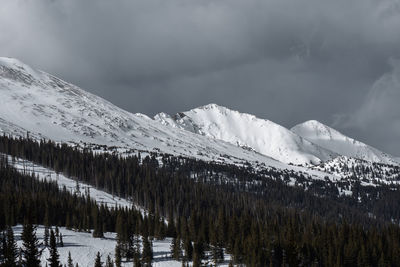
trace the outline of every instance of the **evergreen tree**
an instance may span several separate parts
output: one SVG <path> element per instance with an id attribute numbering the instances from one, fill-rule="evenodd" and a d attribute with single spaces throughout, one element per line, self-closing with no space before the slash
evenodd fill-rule
<path id="1" fill-rule="evenodd" d="M 142 256 L 142 260 L 146 265 L 147 266 L 151 266 L 151 264 L 153 257 L 152 245 L 151 242 L 148 237 L 143 237 L 143 247 Z"/>
<path id="2" fill-rule="evenodd" d="M 48 226 L 45 226 L 44 233 L 44 244 L 47 248 L 49 245 L 49 237 L 50 233 L 49 228 Z"/>
<path id="3" fill-rule="evenodd" d="M 71 254 L 69 251 L 68 254 L 67 267 L 74 267 L 72 259 Z"/>
<path id="4" fill-rule="evenodd" d="M 184 243 L 185 259 L 187 261 L 191 261 L 193 256 L 193 246 L 191 241 L 187 238 L 186 238 Z"/>
<path id="5" fill-rule="evenodd" d="M 182 251 L 181 240 L 178 236 L 177 238 L 173 238 L 170 249 L 171 249 L 171 254 L 173 259 L 174 258 L 176 260 L 181 260 L 182 256 Z"/>
<path id="6" fill-rule="evenodd" d="M 59 241 L 59 236 L 60 232 L 58 226 L 56 226 L 55 229 L 55 233 L 56 243 L 60 242 Z"/>
<path id="7" fill-rule="evenodd" d="M 101 257 L 100 252 L 97 252 L 96 258 L 95 261 L 94 267 L 102 267 Z"/>
<path id="8" fill-rule="evenodd" d="M 110 255 L 107 256 L 106 265 L 104 266 L 109 267 L 113 267 L 114 265 L 112 260 L 111 259 Z"/>
<path id="9" fill-rule="evenodd" d="M 5 232 L 1 232 L 0 235 L 0 264 L 3 263 L 4 263 L 6 251 L 7 245 L 6 235 Z"/>
<path id="10" fill-rule="evenodd" d="M 59 235 L 60 236 L 59 240 L 60 239 L 59 245 L 60 243 L 61 248 L 62 247 L 64 246 L 63 239 L 61 231 Z"/>
<path id="11" fill-rule="evenodd" d="M 202 242 L 200 241 L 194 243 L 193 260 L 193 266 L 196 267 L 201 266 L 201 262 L 204 256 L 204 247 Z"/>
<path id="12" fill-rule="evenodd" d="M 104 237 L 103 231 L 103 227 L 102 223 L 101 218 L 99 215 L 98 209 L 96 208 L 94 208 L 93 211 L 93 216 L 92 214 L 94 226 L 93 235 L 93 237 L 97 238 L 101 238 Z"/>
<path id="13" fill-rule="evenodd" d="M 18 253 L 18 249 L 15 241 L 13 231 L 11 227 L 7 227 L 7 238 L 5 252 L 5 266 L 16 266 L 17 264 Z"/>
<path id="14" fill-rule="evenodd" d="M 120 246 L 118 242 L 117 243 L 117 244 L 115 248 L 115 263 L 116 267 L 121 267 L 121 262 L 122 258 Z"/>
<path id="15" fill-rule="evenodd" d="M 39 243 L 38 238 L 37 240 L 35 228 L 32 224 L 28 223 L 26 223 L 23 227 L 22 235 L 23 247 L 22 251 L 23 257 L 23 263 L 25 266 L 34 267 L 40 267 L 40 253 L 38 249 Z"/>
<path id="16" fill-rule="evenodd" d="M 188 244 L 197 244 L 193 250 L 195 265 L 199 265 L 206 249 L 211 252 L 211 258 L 223 257 L 222 248 L 226 248 L 237 263 L 249 266 L 341 266 L 399 266 L 400 258 L 399 248 L 400 232 L 399 224 L 400 214 L 400 194 L 390 186 L 361 186 L 359 180 L 364 179 L 362 174 L 373 173 L 378 178 L 383 174 L 378 168 L 388 169 L 394 181 L 400 180 L 400 167 L 393 171 L 388 167 L 333 166 L 332 171 L 346 168 L 355 173 L 350 179 L 340 182 L 342 187 L 353 191 L 353 195 L 338 198 L 336 185 L 323 181 L 313 182 L 308 177 L 278 170 L 267 170 L 260 176 L 249 167 L 229 166 L 159 154 L 138 160 L 135 156 L 121 157 L 108 153 L 94 154 L 89 149 L 81 151 L 65 145 L 21 139 L 14 139 L 3 136 L 0 140 L 0 151 L 28 159 L 74 177 L 78 177 L 88 184 L 97 184 L 100 189 L 117 193 L 120 197 L 131 197 L 134 202 L 146 208 L 150 213 L 144 216 L 136 210 L 128 208 L 109 209 L 98 205 L 92 200 L 60 190 L 55 183 L 39 181 L 34 177 L 20 174 L 11 168 L 0 158 L 0 230 L 6 229 L 6 225 L 21 223 L 31 213 L 30 223 L 65 226 L 69 224 L 76 229 L 98 229 L 104 232 L 120 228 L 117 232 L 123 257 L 127 251 L 135 250 L 135 242 L 131 238 L 136 235 L 151 236 L 156 235 L 162 237 L 162 217 L 168 217 L 167 236 L 172 237 L 180 236 L 187 260 Z M 303 178 L 308 189 L 306 193 L 300 186 L 288 187 L 283 180 Z M 163 165 L 156 165 L 158 155 L 162 157 Z M 202 244 L 204 253 L 199 253 L 198 244 Z M 6 252 L 6 236 L 1 249 Z M 336 216 L 339 210 L 342 216 Z M 61 244 L 61 233 L 58 238 Z"/>
<path id="17" fill-rule="evenodd" d="M 49 263 L 50 267 L 60 267 L 59 256 L 57 249 L 55 234 L 54 233 L 52 229 L 50 232 L 50 258 L 47 259 Z"/>

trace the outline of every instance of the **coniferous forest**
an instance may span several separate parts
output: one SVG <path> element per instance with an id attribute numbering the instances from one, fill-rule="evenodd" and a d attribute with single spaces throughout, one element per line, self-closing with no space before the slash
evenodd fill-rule
<path id="1" fill-rule="evenodd" d="M 28 138 L 11 138 L 3 135 L 0 139 L 0 152 L 34 162 L 118 196 L 129 199 L 148 210 L 149 214 L 145 216 L 135 209 L 110 208 L 96 203 L 87 196 L 77 195 L 58 188 L 57 184 L 39 180 L 32 176 L 24 175 L 12 168 L 6 158 L 0 160 L 0 227 L 3 244 L 7 244 L 10 226 L 23 223 L 29 230 L 29 225 L 62 226 L 80 231 L 93 230 L 93 237 L 101 237 L 105 231 L 115 231 L 118 237 L 115 262 L 117 267 L 122 258 L 133 259 L 136 264 L 151 264 L 151 238 L 173 237 L 171 252 L 173 257 L 182 261 L 193 261 L 193 266 L 200 266 L 207 250 L 216 264 L 222 260 L 224 251 L 233 255 L 233 264 L 244 264 L 248 266 L 400 266 L 400 227 L 394 223 L 400 219 L 400 198 L 397 192 L 385 187 L 375 188 L 356 188 L 357 196 L 338 197 L 327 188 L 322 196 L 320 191 L 306 191 L 300 187 L 286 185 L 280 178 L 288 174 L 277 170 L 271 170 L 261 177 L 248 167 L 224 165 L 168 155 L 151 155 L 143 158 L 139 155 L 125 156 L 109 153 L 95 153 L 89 149 L 77 148 L 44 140 L 37 142 Z M 2 245 L 0 262 L 7 267 L 5 260 L 12 246 Z M 146 249 L 138 250 L 139 237 Z M 380 198 L 372 198 L 375 193 Z M 259 181 L 256 185 L 251 181 Z"/>

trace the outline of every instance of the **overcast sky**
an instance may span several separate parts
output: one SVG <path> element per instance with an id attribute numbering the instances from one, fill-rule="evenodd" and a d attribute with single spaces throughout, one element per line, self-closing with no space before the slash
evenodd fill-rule
<path id="1" fill-rule="evenodd" d="M 0 0 L 0 55 L 17 58 L 31 65 L 56 75 L 102 97 L 127 110 L 151 115 L 163 111 L 171 114 L 209 103 L 215 103 L 272 120 L 289 128 L 305 120 L 317 119 L 349 135 L 400 157 L 400 0 L 161 0 Z"/>

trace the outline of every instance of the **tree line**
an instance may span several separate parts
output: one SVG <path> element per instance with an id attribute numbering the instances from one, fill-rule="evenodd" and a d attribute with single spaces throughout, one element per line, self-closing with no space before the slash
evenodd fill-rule
<path id="1" fill-rule="evenodd" d="M 0 141 L 0 151 L 36 162 L 116 195 L 130 199 L 148 210 L 150 215 L 142 219 L 136 211 L 119 210 L 115 214 L 106 207 L 92 205 L 94 210 L 84 211 L 74 219 L 73 206 L 59 207 L 64 211 L 71 209 L 69 222 L 79 229 L 113 229 L 118 235 L 118 248 L 121 256 L 136 259 L 138 236 L 161 238 L 165 236 L 174 238 L 171 251 L 174 258 L 184 261 L 193 261 L 194 266 L 199 266 L 203 260 L 212 260 L 216 265 L 222 260 L 224 253 L 231 253 L 234 263 L 241 263 L 251 266 L 400 266 L 400 234 L 399 227 L 385 220 L 371 218 L 367 213 L 367 207 L 360 208 L 358 201 L 318 197 L 299 188 L 288 187 L 277 179 L 263 179 L 244 167 L 227 166 L 167 155 L 149 157 L 133 156 L 122 157 L 118 155 L 105 153 L 97 154 L 89 150 L 75 148 L 46 141 L 36 142 L 32 140 L 3 137 Z M 67 214 L 53 217 L 51 223 L 67 226 Z M 283 176 L 278 170 L 271 170 L 271 175 Z M 7 210 L 6 204 L 3 208 L 13 218 L 18 216 Z M 90 206 L 90 199 L 82 198 Z M 162 218 L 166 218 L 169 224 L 164 224 Z M 253 185 L 254 179 L 262 182 Z M 41 208 L 42 215 L 46 213 L 45 208 Z M 15 223 L 8 220 L 6 224 Z"/>

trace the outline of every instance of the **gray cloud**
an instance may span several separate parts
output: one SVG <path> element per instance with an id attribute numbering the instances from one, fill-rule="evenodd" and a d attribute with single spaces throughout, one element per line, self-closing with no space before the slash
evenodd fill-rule
<path id="1" fill-rule="evenodd" d="M 162 111 L 173 113 L 211 102 L 214 102 L 270 119 L 289 127 L 303 120 L 317 119 L 329 124 L 334 123 L 338 114 L 344 114 L 347 119 L 335 124 L 342 131 L 394 154 L 399 154 L 400 145 L 394 142 L 400 134 L 393 129 L 377 135 L 370 132 L 375 128 L 372 122 L 359 123 L 362 119 L 349 118 L 346 114 L 362 113 L 376 95 L 369 93 L 371 86 L 386 73 L 391 71 L 390 58 L 400 58 L 400 2 L 396 0 L 246 0 L 133 0 L 129 1 L 85 0 L 2 0 L 0 7 L 0 55 L 18 58 L 32 65 L 59 76 L 105 98 L 127 110 L 152 114 Z M 382 120 L 386 120 L 388 125 L 394 125 L 394 118 L 381 115 Z M 375 109 L 379 109 L 379 105 L 392 105 L 377 100 Z M 400 100 L 400 96 L 395 94 L 392 98 Z"/>
<path id="2" fill-rule="evenodd" d="M 385 140 L 382 145 L 388 152 L 392 147 L 396 148 L 400 134 L 400 107 L 399 103 L 400 97 L 400 61 L 397 59 L 393 59 L 389 61 L 393 69 L 390 72 L 386 73 L 374 83 L 361 106 L 352 114 L 338 116 L 335 124 L 344 128 L 357 132 L 362 138 L 371 140 L 374 142 Z"/>

